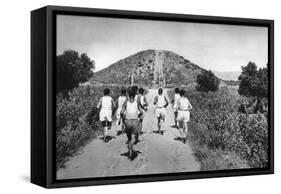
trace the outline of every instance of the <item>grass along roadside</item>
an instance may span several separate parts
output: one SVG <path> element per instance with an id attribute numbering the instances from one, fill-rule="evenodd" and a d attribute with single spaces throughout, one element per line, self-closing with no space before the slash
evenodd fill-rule
<path id="1" fill-rule="evenodd" d="M 67 160 L 71 157 L 78 153 L 79 149 L 94 139 L 102 133 L 102 131 L 100 123 L 97 119 L 97 111 L 96 107 L 99 99 L 103 96 L 103 91 L 105 87 L 110 88 L 112 96 L 115 101 L 121 90 L 122 86 L 81 86 L 72 90 L 67 98 L 57 96 L 56 114 L 57 114 L 56 131 L 56 162 L 57 168 L 62 168 Z"/>
<path id="2" fill-rule="evenodd" d="M 201 170 L 214 170 L 233 169 L 266 167 L 268 165 L 267 154 L 267 145 L 268 131 L 267 121 L 262 113 L 252 114 L 245 114 L 238 111 L 240 106 L 243 101 L 247 100 L 240 96 L 236 92 L 225 87 L 216 92 L 203 93 L 191 88 L 187 88 L 187 96 L 193 106 L 193 110 L 191 110 L 191 119 L 188 124 L 189 128 L 189 141 L 196 157 L 201 164 Z M 174 92 L 171 90 L 167 92 L 171 100 L 173 98 Z"/>

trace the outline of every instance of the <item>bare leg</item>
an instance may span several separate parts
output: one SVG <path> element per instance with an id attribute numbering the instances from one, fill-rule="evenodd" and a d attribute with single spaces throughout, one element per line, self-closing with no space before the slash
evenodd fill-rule
<path id="1" fill-rule="evenodd" d="M 183 132 L 184 138 L 184 143 L 186 143 L 187 137 L 187 123 L 183 121 L 183 130 L 184 134 Z"/>
<path id="2" fill-rule="evenodd" d="M 123 120 L 121 120 L 121 130 L 123 134 L 125 131 L 125 126 L 123 122 Z"/>
<path id="3" fill-rule="evenodd" d="M 119 135 L 123 133 L 124 133 L 124 128 L 123 130 L 124 126 L 124 125 L 121 118 L 120 118 L 118 122 L 118 125 L 116 126 L 120 126 L 120 129 L 117 130 L 117 135 Z"/>
<path id="4" fill-rule="evenodd" d="M 126 132 L 126 133 L 128 140 L 128 157 L 131 158 L 133 153 L 133 146 L 132 137 L 132 133 L 130 132 Z"/>
<path id="5" fill-rule="evenodd" d="M 160 134 L 161 128 L 161 117 L 158 117 L 158 131 Z"/>
<path id="6" fill-rule="evenodd" d="M 178 127 L 177 118 L 178 112 L 174 112 L 174 122 L 176 127 Z"/>
<path id="7" fill-rule="evenodd" d="M 133 155 L 133 145 L 132 140 L 128 142 L 128 157 L 131 159 Z"/>
<path id="8" fill-rule="evenodd" d="M 106 141 L 106 139 L 108 131 L 108 127 L 106 126 L 105 125 L 103 132 L 103 137 L 105 143 Z"/>
<path id="9" fill-rule="evenodd" d="M 183 137 L 183 125 L 182 121 L 178 121 L 179 125 L 179 129 L 181 140 Z"/>
<path id="10" fill-rule="evenodd" d="M 132 138 L 133 138 L 133 140 L 135 143 L 138 137 L 138 134 L 136 133 L 135 133 Z"/>
<path id="11" fill-rule="evenodd" d="M 186 129 L 186 139 L 187 141 L 188 133 L 188 125 L 186 121 L 185 125 Z"/>
<path id="12" fill-rule="evenodd" d="M 132 141 L 133 145 L 137 143 L 139 140 L 138 141 L 139 135 L 138 133 L 134 133 L 132 136 Z"/>
<path id="13" fill-rule="evenodd" d="M 163 130 L 164 126 L 165 116 L 161 115 L 158 119 L 158 131 L 162 136 L 163 134 Z"/>
<path id="14" fill-rule="evenodd" d="M 165 121 L 165 117 L 164 114 L 161 118 L 161 129 L 162 131 L 165 130 L 165 125 L 164 127 Z"/>
<path id="15" fill-rule="evenodd" d="M 140 128 L 139 130 L 140 136 L 142 133 L 142 124 L 143 120 L 141 119 L 140 118 L 139 127 Z"/>

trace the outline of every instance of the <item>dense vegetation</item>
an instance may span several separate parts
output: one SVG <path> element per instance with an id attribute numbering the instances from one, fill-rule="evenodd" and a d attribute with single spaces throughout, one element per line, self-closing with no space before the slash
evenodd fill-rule
<path id="1" fill-rule="evenodd" d="M 56 94 L 60 93 L 65 95 L 69 93 L 67 92 L 71 90 L 74 88 L 79 86 L 79 84 L 88 81 L 93 75 L 94 65 L 94 61 L 93 61 L 84 53 L 80 55 L 77 51 L 71 50 L 66 50 L 62 54 L 57 56 L 56 60 Z"/>
<path id="2" fill-rule="evenodd" d="M 242 95 L 254 99 L 249 103 L 251 104 L 255 104 L 253 111 L 254 113 L 261 112 L 268 112 L 265 109 L 264 102 L 265 104 L 264 99 L 268 97 L 268 72 L 267 68 L 260 68 L 258 69 L 255 63 L 251 62 L 249 62 L 247 66 L 243 67 L 242 68 L 242 72 L 240 76 L 239 77 L 239 82 L 240 80 L 238 92 Z M 243 110 L 246 105 L 244 104 L 241 107 Z"/>
<path id="3" fill-rule="evenodd" d="M 65 162 L 69 157 L 74 155 L 78 151 L 80 147 L 88 143 L 92 139 L 98 137 L 96 136 L 102 133 L 101 129 L 100 122 L 97 122 L 98 116 L 96 107 L 98 100 L 102 97 L 105 86 L 85 86 L 81 86 L 74 89 L 69 93 L 67 98 L 61 96 L 57 96 L 57 103 L 56 108 L 57 112 L 57 116 L 56 147 L 56 162 L 58 168 L 62 167 Z M 118 95 L 119 95 L 122 87 L 120 86 L 106 86 L 108 88 L 111 90 L 112 97 L 116 100 Z"/>
<path id="4" fill-rule="evenodd" d="M 187 96 L 192 104 L 194 109 L 191 112 L 191 119 L 189 123 L 189 141 L 192 145 L 196 157 L 201 163 L 201 170 L 217 170 L 221 169 L 252 168 L 266 167 L 268 164 L 268 157 L 267 153 L 268 143 L 268 125 L 266 115 L 261 113 L 253 114 L 246 114 L 239 111 L 240 104 L 250 100 L 237 94 L 238 91 L 225 87 L 216 92 L 202 92 L 189 88 L 187 90 Z M 250 113 L 251 107 L 247 107 Z M 169 95 L 173 95 L 171 91 Z"/>
<path id="5" fill-rule="evenodd" d="M 212 71 L 203 71 L 202 73 L 197 76 L 197 81 L 196 79 L 197 85 L 197 90 L 200 91 L 208 92 L 209 91 L 217 91 L 219 88 L 220 80 L 216 77 Z"/>
<path id="6" fill-rule="evenodd" d="M 239 88 L 234 87 L 224 82 L 224 86 L 217 91 L 218 87 L 212 87 L 216 89 L 210 91 L 211 85 L 215 86 L 216 78 L 209 73 L 203 73 L 198 76 L 197 90 L 191 87 L 186 87 L 188 97 L 193 106 L 191 113 L 191 119 L 189 123 L 189 140 L 192 145 L 195 154 L 197 158 L 201 163 L 201 170 L 237 169 L 238 168 L 258 168 L 267 167 L 268 163 L 268 81 L 267 68 L 262 68 L 258 69 L 254 63 L 250 62 L 249 64 L 242 68 L 242 72 L 239 78 Z M 174 95 L 171 90 L 168 95 Z"/>

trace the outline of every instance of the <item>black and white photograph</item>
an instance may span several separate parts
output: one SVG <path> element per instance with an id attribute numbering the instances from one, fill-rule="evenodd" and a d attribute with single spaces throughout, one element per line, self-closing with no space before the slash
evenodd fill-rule
<path id="1" fill-rule="evenodd" d="M 157 20 L 92 16 L 64 15 L 57 14 L 56 20 L 55 103 L 56 110 L 55 149 L 56 180 L 61 180 L 160 174 L 250 169 L 261 169 L 269 167 L 269 77 L 268 72 L 269 60 L 268 51 L 269 33 L 267 27 L 241 25 Z"/>

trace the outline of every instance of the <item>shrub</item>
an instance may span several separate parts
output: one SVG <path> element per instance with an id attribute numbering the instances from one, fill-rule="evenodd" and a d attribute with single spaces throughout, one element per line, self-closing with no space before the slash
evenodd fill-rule
<path id="1" fill-rule="evenodd" d="M 56 158 L 57 168 L 61 168 L 70 156 L 73 156 L 79 149 L 81 147 L 88 143 L 92 139 L 97 137 L 102 132 L 101 129 L 100 122 L 97 122 L 98 113 L 96 107 L 98 101 L 103 94 L 104 86 L 80 86 L 80 87 L 73 89 L 73 91 L 68 93 L 67 99 L 62 96 L 57 95 L 56 114 L 57 119 L 56 128 Z M 114 100 L 120 94 L 121 86 L 107 86 L 112 92 Z"/>
<path id="2" fill-rule="evenodd" d="M 255 63 L 251 62 L 249 62 L 247 66 L 243 67 L 242 68 L 242 72 L 238 79 L 239 79 L 240 83 L 239 84 L 239 94 L 249 97 L 267 98 L 268 94 L 268 73 L 267 68 L 263 68 L 257 69 L 257 67 Z"/>
<path id="3" fill-rule="evenodd" d="M 240 96 L 224 87 L 216 92 L 210 92 L 208 93 L 196 91 L 191 89 L 187 89 L 187 96 L 193 106 L 193 110 L 191 110 L 191 119 L 188 124 L 189 128 L 189 141 L 191 144 L 196 157 L 201 163 L 201 170 L 215 170 L 226 169 L 249 168 L 249 167 L 256 168 L 266 167 L 268 164 L 268 155 L 267 151 L 268 147 L 268 126 L 266 114 L 259 113 L 255 114 L 245 114 L 239 111 L 241 102 L 248 103 L 252 99 Z M 172 91 L 170 91 L 168 95 L 172 96 Z"/>
<path id="4" fill-rule="evenodd" d="M 208 92 L 211 91 L 217 91 L 219 88 L 220 80 L 216 77 L 212 71 L 202 71 L 202 73 L 197 76 L 197 81 L 196 79 L 197 85 L 197 90 L 200 91 Z"/>

